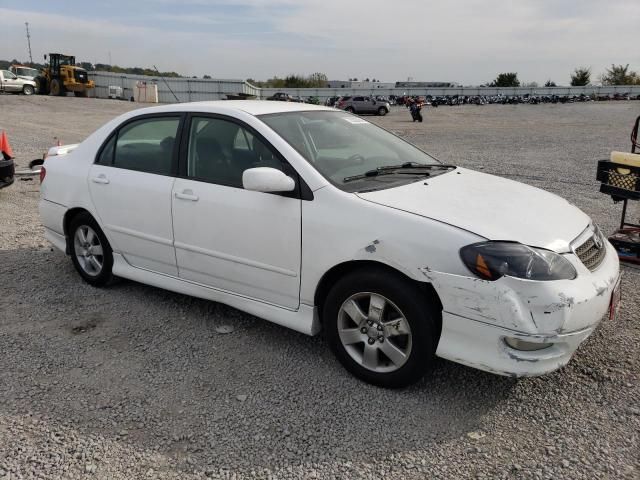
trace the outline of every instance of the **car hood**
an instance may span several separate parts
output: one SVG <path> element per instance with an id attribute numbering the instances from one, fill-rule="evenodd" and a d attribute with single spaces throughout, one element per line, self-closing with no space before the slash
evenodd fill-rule
<path id="1" fill-rule="evenodd" d="M 500 177 L 462 168 L 457 168 L 450 172 L 398 187 L 357 194 L 362 199 L 449 224 L 474 233 L 487 239 L 515 241 L 531 246 L 562 252 L 570 251 L 569 244 L 588 227 L 591 221 L 588 216 L 563 198 L 540 189 Z"/>

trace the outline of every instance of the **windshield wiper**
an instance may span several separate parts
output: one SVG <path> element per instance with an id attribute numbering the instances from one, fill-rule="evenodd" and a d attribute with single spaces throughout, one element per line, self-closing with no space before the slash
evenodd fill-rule
<path id="1" fill-rule="evenodd" d="M 418 174 L 418 172 L 410 171 L 412 172 L 399 172 L 396 170 L 407 169 L 413 169 L 411 170 L 420 169 L 428 170 L 437 169 L 445 169 L 456 168 L 456 165 L 442 164 L 423 164 L 415 162 L 406 162 L 399 165 L 389 165 L 377 167 L 376 169 L 368 170 L 362 174 L 345 177 L 342 182 L 349 182 L 355 180 L 382 175 L 395 174 Z M 429 176 L 430 172 L 425 172 L 424 175 Z"/>

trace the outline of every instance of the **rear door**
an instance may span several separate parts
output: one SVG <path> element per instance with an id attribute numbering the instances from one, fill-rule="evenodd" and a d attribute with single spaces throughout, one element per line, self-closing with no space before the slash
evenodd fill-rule
<path id="1" fill-rule="evenodd" d="M 90 169 L 89 182 L 90 193 L 101 225 L 107 234 L 115 251 L 122 254 L 130 265 L 149 270 L 177 276 L 177 270 L 173 238 L 171 210 L 171 194 L 176 172 L 182 116 L 161 114 L 137 117 L 120 127 L 101 148 L 95 163 Z"/>
<path id="2" fill-rule="evenodd" d="M 301 201 L 297 195 L 266 193 L 244 190 L 242 184 L 242 173 L 250 167 L 268 167 L 280 169 L 292 177 L 297 176 L 275 150 L 251 128 L 233 118 L 200 114 L 193 114 L 188 122 L 182 145 L 180 178 L 176 179 L 173 189 L 173 219 L 176 254 L 180 277 L 192 281 L 232 293 L 291 309 L 298 308 L 299 302 L 301 248 Z"/>
<path id="3" fill-rule="evenodd" d="M 364 110 L 364 97 L 353 97 L 352 101 L 353 107 L 356 113 L 362 113 Z"/>

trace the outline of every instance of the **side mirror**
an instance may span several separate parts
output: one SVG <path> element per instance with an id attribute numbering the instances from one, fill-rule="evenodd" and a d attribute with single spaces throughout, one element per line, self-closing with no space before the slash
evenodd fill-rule
<path id="1" fill-rule="evenodd" d="M 281 171 L 277 169 L 269 167 L 257 167 L 245 170 L 242 177 L 244 189 L 252 191 L 265 192 L 263 193 L 288 192 L 293 191 L 295 187 L 295 183 L 293 179 L 289 177 Z"/>

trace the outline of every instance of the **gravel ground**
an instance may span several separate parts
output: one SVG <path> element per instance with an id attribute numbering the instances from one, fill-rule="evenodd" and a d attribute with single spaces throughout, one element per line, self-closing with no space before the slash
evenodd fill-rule
<path id="1" fill-rule="evenodd" d="M 402 391 L 381 390 L 354 379 L 338 364 L 321 338 L 309 338 L 221 305 L 125 281 L 103 290 L 83 284 L 67 257 L 46 245 L 37 213 L 38 181 L 18 181 L 0 194 L 0 479 L 33 478 L 175 479 L 208 478 L 401 478 L 460 479 L 465 478 L 640 479 L 639 288 L 640 271 L 624 268 L 624 305 L 616 322 L 604 322 L 565 369 L 540 378 L 516 380 L 496 376 L 444 361 L 420 383 Z M 411 123 L 408 111 L 400 107 L 377 122 L 430 150 L 441 160 L 509 177 L 561 194 L 593 217 L 607 231 L 614 229 L 621 208 L 597 190 L 595 162 L 613 149 L 627 150 L 631 122 L 640 112 L 640 101 L 600 104 L 441 107 L 427 110 L 425 124 Z M 0 128 L 6 128 L 20 168 L 42 153 L 56 135 L 66 143 L 79 141 L 111 117 L 135 107 L 132 103 L 89 99 L 5 96 L 0 96 Z M 218 333 L 219 326 L 232 326 L 232 334 Z"/>

